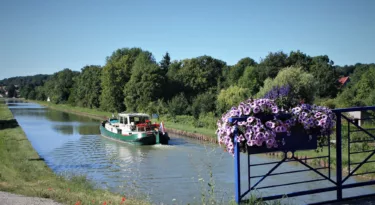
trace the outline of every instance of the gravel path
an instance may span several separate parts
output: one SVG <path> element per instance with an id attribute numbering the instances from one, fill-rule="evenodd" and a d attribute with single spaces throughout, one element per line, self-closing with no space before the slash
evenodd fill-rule
<path id="1" fill-rule="evenodd" d="M 18 195 L 6 192 L 1 192 L 0 190 L 0 205 L 62 205 L 62 204 L 52 201 L 54 200 L 49 199 L 33 197 L 28 197 L 20 195 Z"/>

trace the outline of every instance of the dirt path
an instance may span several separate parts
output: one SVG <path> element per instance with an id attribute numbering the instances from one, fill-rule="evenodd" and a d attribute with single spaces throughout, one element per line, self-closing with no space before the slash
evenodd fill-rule
<path id="1" fill-rule="evenodd" d="M 0 190 L 0 205 L 62 205 L 62 204 L 52 201 L 54 200 L 49 199 L 33 197 L 28 197 L 20 195 L 18 195 L 6 192 L 1 192 Z"/>

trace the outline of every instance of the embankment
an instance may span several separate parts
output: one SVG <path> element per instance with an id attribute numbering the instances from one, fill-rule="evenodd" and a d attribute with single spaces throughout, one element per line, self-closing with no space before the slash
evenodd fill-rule
<path id="1" fill-rule="evenodd" d="M 10 192 L 27 196 L 44 198 L 48 198 L 61 203 L 68 204 L 105 204 L 109 204 L 110 202 L 118 204 L 149 204 L 149 202 L 141 200 L 127 199 L 120 195 L 109 192 L 105 190 L 95 189 L 93 184 L 83 176 L 78 176 L 68 179 L 55 175 L 51 169 L 46 165 L 43 158 L 41 158 L 33 148 L 22 129 L 14 118 L 6 104 L 0 98 L 0 157 L 1 161 L 0 166 L 0 191 Z"/>

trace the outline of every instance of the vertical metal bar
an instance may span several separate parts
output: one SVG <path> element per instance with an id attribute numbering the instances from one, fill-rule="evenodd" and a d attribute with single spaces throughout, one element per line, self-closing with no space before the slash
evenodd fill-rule
<path id="1" fill-rule="evenodd" d="M 348 172 L 349 174 L 351 169 L 350 156 L 351 156 L 350 153 L 351 152 L 350 149 L 351 140 L 350 137 L 350 123 L 347 119 L 348 125 L 348 130 L 347 128 L 348 136 Z"/>
<path id="2" fill-rule="evenodd" d="M 234 165 L 235 183 L 235 200 L 237 204 L 240 204 L 241 197 L 241 193 L 240 186 L 241 188 L 240 181 L 240 156 L 239 143 L 237 143 L 237 135 L 238 131 L 236 126 L 235 128 L 234 135 Z"/>
<path id="3" fill-rule="evenodd" d="M 329 170 L 329 174 L 328 172 L 329 176 L 328 174 L 329 179 L 331 179 L 331 143 L 330 145 L 331 141 L 330 139 L 331 135 L 330 133 L 328 136 L 328 164 L 329 168 L 328 168 Z"/>
<path id="4" fill-rule="evenodd" d="M 251 164 L 250 158 L 250 154 L 248 154 L 248 189 L 252 188 L 251 187 L 251 182 L 250 167 L 250 162 Z"/>
<path id="5" fill-rule="evenodd" d="M 336 115 L 337 119 L 336 128 L 336 173 L 337 191 L 337 200 L 342 200 L 342 141 L 341 124 L 341 112 L 337 112 Z"/>

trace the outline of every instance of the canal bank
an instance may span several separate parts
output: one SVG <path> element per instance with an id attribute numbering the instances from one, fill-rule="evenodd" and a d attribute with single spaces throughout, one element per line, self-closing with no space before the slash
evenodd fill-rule
<path id="1" fill-rule="evenodd" d="M 201 128 L 195 128 L 191 126 L 184 125 L 173 123 L 174 122 L 162 121 L 166 126 L 165 130 L 169 133 L 180 135 L 194 139 L 215 143 L 219 142 L 215 136 L 215 130 L 209 130 L 208 132 L 212 132 L 212 134 L 208 136 L 206 128 L 203 133 Z M 72 106 L 65 104 L 54 104 L 49 102 L 41 101 L 35 101 L 27 100 L 27 101 L 36 103 L 47 107 L 53 109 L 61 111 L 80 115 L 89 117 L 95 119 L 102 120 L 106 119 L 112 115 L 112 113 L 103 111 L 99 111 L 95 109 L 84 108 Z M 193 132 L 190 131 L 193 130 Z"/>
<path id="2" fill-rule="evenodd" d="M 33 148 L 31 144 L 22 129 L 14 118 L 7 105 L 2 101 L 0 101 L 0 157 L 1 161 L 0 166 L 0 191 L 10 192 L 32 197 L 48 198 L 64 204 L 100 204 L 112 202 L 117 204 L 121 203 L 130 204 L 149 204 L 149 202 L 140 200 L 136 200 L 124 198 L 130 196 L 115 194 L 105 190 L 95 189 L 92 183 L 83 176 L 77 176 L 66 179 L 60 176 L 55 175 L 52 170 L 48 167 L 44 161 Z"/>
<path id="3" fill-rule="evenodd" d="M 60 155 L 65 150 L 69 151 L 70 147 L 79 147 L 80 153 L 73 153 L 73 155 L 54 157 L 58 165 L 55 170 L 59 171 L 60 168 L 66 168 L 66 166 L 58 163 L 68 160 L 72 157 L 76 159 L 81 159 L 77 155 L 88 155 L 84 153 L 94 153 L 89 146 L 91 144 L 103 144 L 110 149 L 112 153 L 109 159 L 115 159 L 114 162 L 119 160 L 127 163 L 121 163 L 120 169 L 128 173 L 140 173 L 131 177 L 139 179 L 138 184 L 152 189 L 153 198 L 156 194 L 164 193 L 164 189 L 160 189 L 160 185 L 167 183 L 165 190 L 174 190 L 175 196 L 162 198 L 158 201 L 170 201 L 176 197 L 178 201 L 182 200 L 186 202 L 196 199 L 188 196 L 199 196 L 199 192 L 191 195 L 192 189 L 191 182 L 195 181 L 193 177 L 206 180 L 208 177 L 200 177 L 196 174 L 192 174 L 193 169 L 189 165 L 191 160 L 197 157 L 195 162 L 196 166 L 201 157 L 206 155 L 202 143 L 192 140 L 192 143 L 186 142 L 186 139 L 178 139 L 175 135 L 172 138 L 179 141 L 172 142 L 172 146 L 166 147 L 144 147 L 136 149 L 101 139 L 100 136 L 80 136 L 78 145 L 74 144 L 65 145 L 54 151 L 54 155 Z M 218 166 L 213 169 L 213 174 L 219 183 L 215 188 L 230 187 L 223 192 L 229 193 L 233 193 L 233 176 L 232 171 L 233 158 L 219 149 L 218 146 L 211 145 L 216 148 L 215 153 L 216 157 L 205 157 L 206 169 L 204 172 L 208 172 L 209 168 L 213 168 L 209 162 L 218 162 Z M 53 115 L 54 111 L 46 109 L 46 117 L 41 113 L 30 110 L 28 111 L 30 116 L 37 115 L 41 118 L 52 120 L 51 128 L 65 135 L 59 136 L 66 138 L 68 134 L 73 136 L 76 132 L 84 133 L 77 121 L 65 114 L 57 112 L 61 119 Z M 296 181 L 312 176 L 301 174 L 295 174 L 290 177 L 275 177 L 266 185 L 270 185 L 284 181 Z M 109 180 L 125 175 L 121 173 L 115 165 L 112 169 L 103 171 L 103 173 L 111 173 Z M 251 157 L 256 161 L 269 162 L 271 158 L 263 156 L 261 160 L 257 155 Z M 300 190 L 307 188 L 325 186 L 322 182 L 306 187 L 297 188 Z M 26 117 L 26 111 L 19 110 L 17 120 Z M 96 130 L 98 121 L 93 121 L 90 130 Z M 290 169 L 303 168 L 300 166 L 295 165 L 284 167 Z M 91 164 L 85 164 L 82 168 L 87 169 L 91 169 Z M 116 189 L 118 181 L 113 181 L 111 186 Z M 357 193 L 366 193 L 370 190 L 361 189 Z M 328 199 L 332 196 L 323 194 L 322 199 Z M 35 122 L 30 124 L 30 128 L 38 124 L 44 124 Z M 160 172 L 156 170 L 165 170 L 166 167 L 168 171 Z M 68 128 L 69 126 L 72 128 L 63 130 L 59 128 Z M 310 197 L 300 199 L 303 201 L 312 197 Z M 22 121 L 30 121 L 30 117 Z M 267 170 L 258 170 L 262 173 Z M 242 161 L 240 165 L 246 165 Z M 286 191 L 279 189 L 275 191 Z M 93 172 L 97 172 L 94 167 Z M 179 189 L 184 190 L 179 193 Z M 30 133 L 34 131 L 29 129 Z M 319 198 L 313 197 L 314 200 Z M 99 168 L 103 167 L 100 164 Z M 99 134 L 89 132 L 92 134 Z M 350 194 L 356 194 L 355 192 Z M 302 201 L 298 201 L 297 204 Z M 102 160 L 97 161 L 98 163 Z"/>
<path id="4" fill-rule="evenodd" d="M 168 133 L 175 134 L 194 139 L 218 144 L 217 138 L 215 136 L 215 130 L 212 130 L 212 135 L 208 135 L 209 130 L 205 129 L 195 128 L 191 126 L 165 121 L 164 122 L 166 125 L 166 130 Z M 63 104 L 57 105 L 49 102 L 41 101 L 30 101 L 40 104 L 49 108 L 81 115 L 90 117 L 96 119 L 102 120 L 108 118 L 113 113 L 100 111 L 94 109 L 75 107 L 69 105 Z M 326 147 L 318 153 L 316 150 L 299 151 L 295 154 L 302 159 L 325 156 L 329 155 L 328 154 L 328 148 Z M 323 167 L 328 167 L 329 160 L 326 158 L 320 158 L 322 159 L 307 160 L 305 162 L 311 165 L 320 165 Z M 343 172 L 347 174 L 349 159 L 348 161 L 347 155 L 348 150 L 343 149 L 343 157 L 344 155 L 343 164 Z M 277 152 L 275 153 L 266 154 L 270 157 L 282 158 L 284 153 Z M 375 164 L 368 164 L 364 166 L 364 170 L 375 170 Z M 367 155 L 356 155 L 351 157 L 356 161 L 360 161 L 361 158 L 365 158 Z M 358 176 L 361 178 L 367 179 L 371 179 L 375 178 L 375 174 L 371 174 L 367 175 Z M 331 166 L 335 167 L 336 157 L 335 155 L 331 155 Z M 335 152 L 335 147 L 331 145 L 331 151 Z"/>

